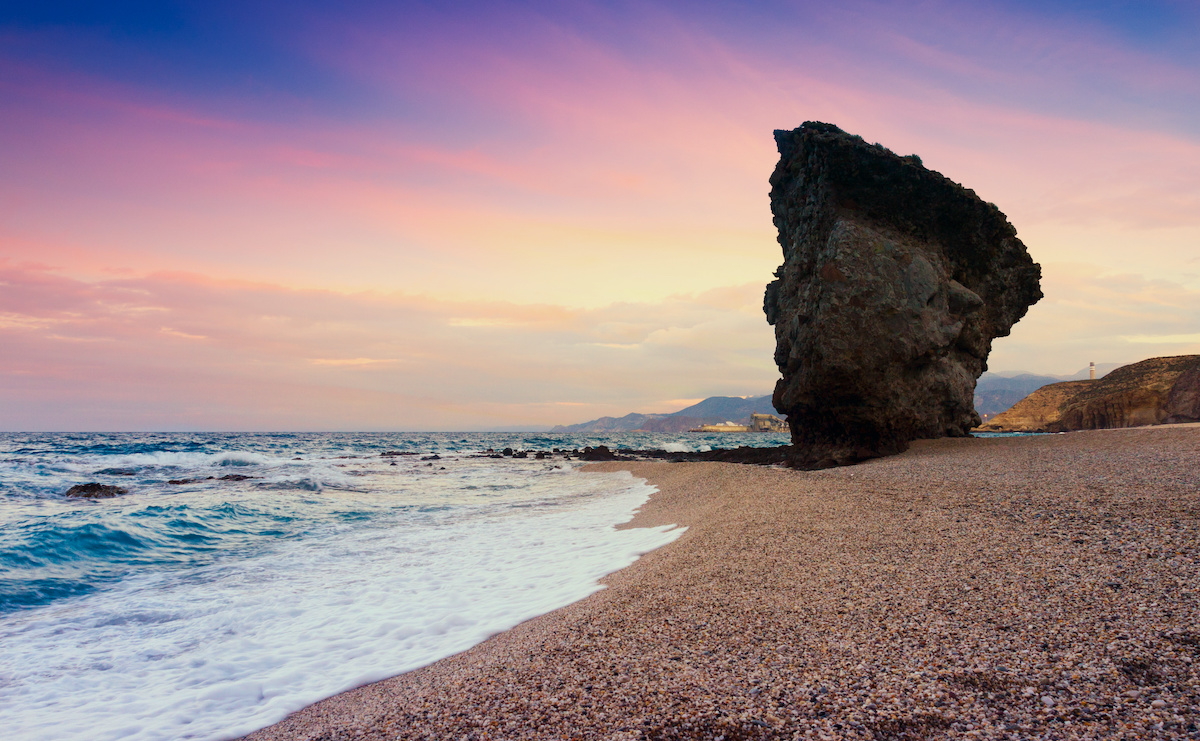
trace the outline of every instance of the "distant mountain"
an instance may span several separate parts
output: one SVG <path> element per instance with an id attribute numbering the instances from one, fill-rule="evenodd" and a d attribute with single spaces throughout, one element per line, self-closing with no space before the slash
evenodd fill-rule
<path id="1" fill-rule="evenodd" d="M 703 424 L 710 424 L 706 419 L 688 416 L 681 416 L 677 414 L 665 415 L 648 421 L 637 431 L 671 433 L 685 432 L 698 427 Z"/>
<path id="2" fill-rule="evenodd" d="M 1089 380 L 1089 368 L 1085 367 L 1072 374 L 1039 374 L 1024 370 L 990 371 L 984 373 L 981 379 L 991 377 L 1012 378 L 1023 375 L 1037 375 L 1055 378 L 1060 381 L 1069 380 Z M 1096 363 L 1096 377 L 1100 378 L 1123 365 L 1122 363 Z"/>
<path id="3" fill-rule="evenodd" d="M 670 414 L 644 414 L 632 413 L 619 418 L 605 417 L 573 425 L 560 425 L 552 428 L 549 432 L 564 433 L 603 433 L 637 431 L 664 432 L 681 432 L 706 424 L 715 424 L 726 421 L 737 421 L 749 418 L 752 413 L 778 414 L 771 403 L 771 395 L 749 398 L 717 396 L 708 398 L 696 404 Z"/>
<path id="4" fill-rule="evenodd" d="M 599 434 L 636 431 L 659 432 L 684 432 L 704 424 L 716 424 L 726 421 L 744 421 L 754 413 L 779 414 L 772 405 L 770 395 L 756 397 L 713 396 L 693 405 L 669 414 L 648 414 L 632 413 L 619 418 L 605 417 L 573 425 L 558 425 L 548 431 L 558 433 Z M 1085 368 L 1072 375 L 1046 375 L 1023 372 L 985 372 L 978 380 L 975 392 L 975 408 L 985 420 L 1005 411 L 1041 387 L 1066 380 L 1088 379 L 1089 369 Z M 1100 378 L 1122 365 L 1115 363 L 1101 363 L 1096 365 L 1096 377 Z"/>
<path id="5" fill-rule="evenodd" d="M 583 423 L 568 425 L 558 425 L 551 428 L 548 432 L 557 433 L 599 433 L 626 432 L 640 429 L 648 422 L 666 416 L 659 414 L 646 414 L 632 413 L 619 418 L 603 417 Z"/>
<path id="6" fill-rule="evenodd" d="M 772 404 L 770 395 L 746 398 L 717 396 L 707 398 L 700 402 L 667 416 L 687 416 L 701 418 L 712 418 L 721 417 L 720 421 L 733 420 L 748 417 L 753 413 L 777 414 Z"/>
<path id="7" fill-rule="evenodd" d="M 1096 378 L 1098 379 L 1103 377 L 1112 371 L 1125 365 L 1121 363 L 1098 363 L 1096 366 Z M 1069 376 L 1059 376 L 1059 380 L 1088 380 L 1090 377 L 1090 368 L 1086 367 Z"/>
<path id="8" fill-rule="evenodd" d="M 1090 368 L 1086 367 L 1072 375 L 1042 375 L 1023 372 L 986 372 L 978 379 L 975 392 L 975 409 L 986 420 L 1005 411 L 1038 389 L 1050 384 L 1068 380 L 1087 380 L 1090 376 Z M 1101 378 L 1122 365 L 1117 363 L 1101 363 L 1096 365 L 1096 379 Z"/>
<path id="9" fill-rule="evenodd" d="M 977 381 L 974 402 L 976 410 L 985 420 L 1006 410 L 1036 390 L 1046 385 L 1064 380 L 1055 376 L 1024 374 L 1008 377 L 985 372 Z"/>

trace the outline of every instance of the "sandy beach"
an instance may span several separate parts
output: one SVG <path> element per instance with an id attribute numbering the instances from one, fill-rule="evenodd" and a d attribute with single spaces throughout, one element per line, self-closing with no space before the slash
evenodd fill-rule
<path id="1" fill-rule="evenodd" d="M 649 739 L 1200 738 L 1200 605 L 1200 426 L 1174 426 L 1035 437 L 922 441 L 902 455 L 817 473 L 720 463 L 604 463 L 594 470 L 630 470 L 659 488 L 630 526 L 677 523 L 689 529 L 680 539 L 606 579 L 607 590 L 529 622 L 431 666 L 342 694 L 311 706 L 248 739 Z"/>

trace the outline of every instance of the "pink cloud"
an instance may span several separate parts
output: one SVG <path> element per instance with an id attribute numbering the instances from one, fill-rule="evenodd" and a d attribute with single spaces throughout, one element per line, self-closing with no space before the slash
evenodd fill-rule
<path id="1" fill-rule="evenodd" d="M 712 203 L 731 192 L 755 193 L 774 158 L 768 133 L 771 127 L 798 125 L 805 117 L 830 120 L 903 151 L 918 151 L 956 179 L 993 184 L 987 199 L 1039 209 L 1036 218 L 1101 219 L 1133 223 L 1196 223 L 1198 148 L 1195 141 L 1126 125 L 1039 112 L 910 80 L 898 90 L 886 70 L 872 82 L 866 69 L 830 76 L 821 75 L 823 58 L 838 53 L 836 48 L 803 49 L 795 58 L 731 45 L 701 28 L 669 27 L 660 46 L 673 49 L 671 59 L 648 69 L 576 31 L 548 24 L 530 30 L 521 50 L 483 45 L 452 65 L 426 67 L 425 87 L 444 89 L 482 109 L 503 112 L 504 120 L 549 133 L 548 141 L 583 140 L 619 161 L 627 157 L 664 165 L 660 179 L 654 164 L 644 164 L 627 180 L 660 189 L 695 180 L 726 183 L 728 189 L 703 194 L 702 203 Z M 1140 79 L 1176 79 L 1176 88 L 1196 86 L 1198 76 L 1180 69 L 1170 73 L 1154 60 L 1113 49 L 1110 40 L 1042 34 L 1010 16 L 986 17 L 997 38 L 983 56 L 934 47 L 905 33 L 927 21 L 960 30 L 981 20 L 942 8 L 903 23 L 856 22 L 853 32 L 863 47 L 874 36 L 908 55 L 971 80 L 992 77 L 1007 84 L 1051 87 L 1066 74 L 1096 70 L 1095 59 Z M 381 70 L 401 69 L 388 42 L 360 38 L 340 56 L 347 67 L 376 80 Z M 1026 47 L 1024 62 L 1052 52 L 1072 59 L 1073 71 L 1025 66 L 1002 70 L 985 57 L 1016 40 Z M 395 85 L 397 94 L 413 85 L 408 76 L 378 81 Z M 436 61 L 441 50 L 424 46 L 422 51 Z"/>
<path id="2" fill-rule="evenodd" d="M 718 370 L 722 382 L 760 391 L 769 387 L 774 370 L 744 358 L 749 345 L 755 358 L 769 356 L 770 330 L 756 312 L 735 312 L 703 297 L 682 297 L 656 304 L 621 304 L 588 312 L 550 305 L 516 305 L 497 302 L 452 302 L 420 296 L 334 293 L 175 274 L 89 282 L 68 278 L 51 271 L 5 266 L 0 272 L 0 341 L 12 351 L 0 359 L 0 375 L 14 382 L 0 397 L 0 427 L 10 429 L 45 428 L 26 412 L 33 397 L 53 419 L 66 419 L 84 396 L 107 411 L 114 426 L 187 426 L 209 404 L 204 428 L 271 427 L 286 424 L 321 428 L 317 410 L 331 410 L 341 398 L 354 403 L 328 418 L 345 427 L 438 428 L 503 424 L 492 416 L 503 412 L 528 423 L 574 422 L 582 409 L 599 414 L 618 411 L 621 403 L 656 409 L 680 387 L 715 393 L 696 369 Z M 176 420 L 179 403 L 161 404 L 173 394 L 188 401 L 190 413 Z M 295 392 L 295 410 L 276 416 L 281 399 Z M 711 341 L 731 330 L 742 339 L 723 348 Z M 485 325 L 454 321 L 465 317 L 489 319 Z M 629 346 L 621 352 L 610 346 L 615 338 Z M 750 285 L 742 293 L 758 295 L 759 289 Z"/>
<path id="3" fill-rule="evenodd" d="M 705 246 L 688 231 L 742 233 L 726 244 L 755 244 L 755 269 L 773 259 L 763 191 L 774 157 L 768 129 L 810 117 L 830 119 L 903 151 L 920 151 L 929 164 L 970 185 L 1020 219 L 1115 220 L 1125 224 L 1196 224 L 1196 145 L 1165 135 L 1020 111 L 931 89 L 916 98 L 828 78 L 762 52 L 743 48 L 679 24 L 667 35 L 677 51 L 674 63 L 649 69 L 567 28 L 549 28 L 542 43 L 519 55 L 487 45 L 475 51 L 474 65 L 452 66 L 428 80 L 509 121 L 496 140 L 482 128 L 455 148 L 433 143 L 434 135 L 417 127 L 328 121 L 300 126 L 231 122 L 137 100 L 123 101 L 131 90 L 65 96 L 71 105 L 106 113 L 27 122 L 27 129 L 51 128 L 46 141 L 78 143 L 55 157 L 38 158 L 29 179 L 50 178 L 56 199 L 35 198 L 11 183 L 0 187 L 30 203 L 10 237 L 54 246 L 92 240 L 93 263 L 222 273 L 234 265 L 258 277 L 310 284 L 333 277 L 339 285 L 370 285 L 379 275 L 417 270 L 423 283 L 447 272 L 446 260 L 479 258 L 491 273 L 498 253 L 517 263 L 555 256 L 535 269 L 544 274 L 561 264 L 560 278 L 522 282 L 508 275 L 517 295 L 570 281 L 582 262 L 571 235 L 621 254 L 646 256 L 646 245 L 675 260 Z M 710 279 L 729 273 L 744 253 L 716 251 Z M 367 56 L 370 69 L 395 68 L 385 58 Z M 345 258 L 387 270 L 350 268 Z M 63 261 L 88 259 L 62 250 Z"/>
<path id="4" fill-rule="evenodd" d="M 822 35 L 758 29 L 756 39 L 700 21 L 641 10 L 639 32 L 614 43 L 584 29 L 530 15 L 501 35 L 448 28 L 413 46 L 390 32 L 322 28 L 313 55 L 375 93 L 381 110 L 403 102 L 421 115 L 351 115 L 332 109 L 266 121 L 222 114 L 210 103 L 0 62 L 0 90 L 11 104 L 0 119 L 0 337 L 11 350 L 0 362 L 4 378 L 19 379 L 0 425 L 29 424 L 20 393 L 38 394 L 46 409 L 87 389 L 110 414 L 128 404 L 131 426 L 171 418 L 137 399 L 139 384 L 165 409 L 206 425 L 317 426 L 321 416 L 375 426 L 474 425 L 498 415 L 558 422 L 717 393 L 757 393 L 772 383 L 771 338 L 761 314 L 761 288 L 779 260 L 765 192 L 776 157 L 770 130 L 823 119 L 924 161 L 1003 208 L 1044 263 L 1088 259 L 1099 272 L 1047 280 L 1056 295 L 1029 315 L 998 359 L 1024 366 L 1063 343 L 1065 321 L 1100 347 L 1125 352 L 1113 336 L 1183 337 L 1195 305 L 1187 285 L 1152 282 L 1187 271 L 1200 236 L 1200 142 L 1123 111 L 1105 116 L 1037 102 L 1059 90 L 1082 98 L 1099 78 L 1187 94 L 1197 91 L 1197 74 L 1123 48 L 1087 29 L 1050 34 L 1019 17 L 936 3 L 904 18 L 882 5 L 822 10 L 812 21 Z M 1126 275 L 1131 251 L 1144 273 L 1109 285 L 1103 275 Z M 306 410 L 288 410 L 288 394 L 301 395 Z"/>

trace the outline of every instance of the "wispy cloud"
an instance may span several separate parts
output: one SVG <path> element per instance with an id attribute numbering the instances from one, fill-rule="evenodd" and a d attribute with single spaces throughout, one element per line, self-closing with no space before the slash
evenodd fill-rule
<path id="1" fill-rule="evenodd" d="M 1112 273 L 1094 265 L 1080 264 L 1049 264 L 1043 266 L 1043 287 L 1046 297 L 1031 309 L 1029 315 L 1015 326 L 1010 337 L 997 340 L 989 364 L 996 370 L 1019 369 L 1071 374 L 1091 361 L 1128 363 L 1155 356 L 1200 353 L 1200 292 L 1174 281 L 1148 279 L 1141 275 Z"/>
<path id="2" fill-rule="evenodd" d="M 845 3 L 690 4 L 684 13 L 666 3 L 478 6 L 470 14 L 439 6 L 377 5 L 307 13 L 247 35 L 246 61 L 271 52 L 271 74 L 247 82 L 218 65 L 184 81 L 117 64 L 89 65 L 81 38 L 5 29 L 0 69 L 0 331 L 3 390 L 2 426 L 46 425 L 440 427 L 577 421 L 578 416 L 668 409 L 682 398 L 766 391 L 774 380 L 771 331 L 762 319 L 761 290 L 780 259 L 766 196 L 775 154 L 770 130 L 823 119 L 923 161 L 1001 206 L 1046 270 L 1045 299 L 997 346 L 992 367 L 1071 371 L 1087 360 L 1133 360 L 1152 353 L 1189 351 L 1200 324 L 1195 291 L 1200 290 L 1200 75 L 1192 57 L 1129 41 L 1113 28 L 1061 10 L 1051 24 L 1047 9 L 942 2 L 899 5 L 865 0 Z M 165 47 L 134 50 L 142 61 L 167 54 Z"/>
<path id="3" fill-rule="evenodd" d="M 1166 345 L 1187 345 L 1196 348 L 1200 348 L 1200 333 L 1193 333 L 1189 334 L 1163 335 L 1141 335 L 1123 336 L 1120 339 L 1126 342 L 1141 344 Z"/>
<path id="4" fill-rule="evenodd" d="M 207 427 L 271 427 L 281 393 L 228 395 L 228 386 L 304 389 L 286 415 L 292 426 L 321 426 L 320 418 L 343 397 L 377 399 L 375 412 L 358 403 L 346 407 L 370 427 L 409 428 L 479 427 L 505 423 L 494 414 L 515 414 L 524 423 L 572 422 L 581 414 L 626 413 L 628 405 L 659 412 L 684 389 L 696 397 L 725 391 L 764 392 L 772 384 L 771 333 L 756 306 L 761 289 L 753 285 L 655 303 L 624 303 L 590 310 L 547 305 L 455 302 L 414 295 L 346 293 L 214 280 L 180 274 L 84 282 L 46 270 L 6 267 L 0 274 L 10 290 L 0 294 L 0 341 L 13 350 L 0 360 L 0 374 L 36 378 L 42 395 L 70 398 L 81 381 L 87 382 L 114 425 L 170 425 L 176 408 L 160 406 L 171 391 L 199 407 L 187 419 Z M 45 426 L 12 402 L 0 420 L 0 427 Z M 486 323 L 453 322 L 464 315 L 494 318 Z M 137 387 L 161 390 L 139 400 Z M 329 419 L 353 427 L 346 413 Z M 27 396 L 27 386 L 0 393 Z M 741 307 L 729 307 L 734 294 L 742 295 Z M 614 335 L 626 340 L 615 348 Z"/>

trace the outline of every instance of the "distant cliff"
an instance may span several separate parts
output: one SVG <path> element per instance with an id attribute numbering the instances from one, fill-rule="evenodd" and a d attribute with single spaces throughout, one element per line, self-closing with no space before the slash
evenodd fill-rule
<path id="1" fill-rule="evenodd" d="M 1098 380 L 1071 381 L 1043 386 L 1005 412 L 979 427 L 980 431 L 1040 431 L 1049 432 L 1142 426 L 1167 423 L 1200 421 L 1200 355 L 1153 358 L 1119 368 Z"/>

